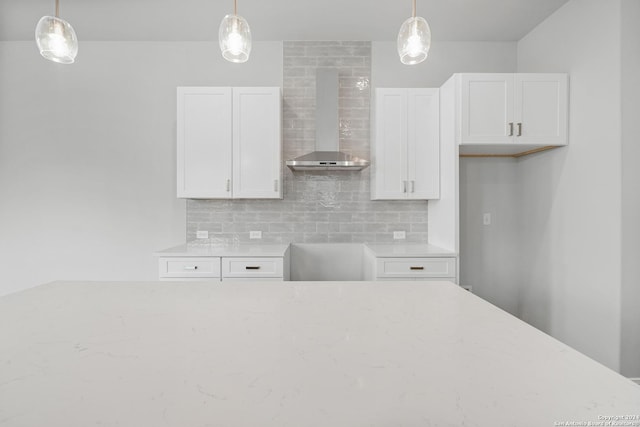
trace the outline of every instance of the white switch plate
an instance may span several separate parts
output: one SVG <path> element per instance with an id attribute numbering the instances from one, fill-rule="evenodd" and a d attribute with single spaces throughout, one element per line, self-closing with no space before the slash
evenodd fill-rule
<path id="1" fill-rule="evenodd" d="M 208 231 L 197 231 L 196 234 L 196 238 L 199 239 L 208 239 Z"/>
<path id="2" fill-rule="evenodd" d="M 486 225 L 491 225 L 491 213 L 484 213 L 483 216 L 483 224 Z"/>
<path id="3" fill-rule="evenodd" d="M 262 231 L 250 231 L 250 239 L 261 239 L 262 237 Z"/>
<path id="4" fill-rule="evenodd" d="M 404 231 L 394 231 L 393 234 L 394 239 L 406 239 L 406 232 Z"/>

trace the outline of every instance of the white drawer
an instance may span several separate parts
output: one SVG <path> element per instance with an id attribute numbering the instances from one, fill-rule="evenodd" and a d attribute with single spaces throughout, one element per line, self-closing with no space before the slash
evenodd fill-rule
<path id="1" fill-rule="evenodd" d="M 452 278 L 456 276 L 456 262 L 455 258 L 377 258 L 377 277 L 400 278 L 410 277 L 415 278 Z"/>
<path id="2" fill-rule="evenodd" d="M 220 278 L 220 257 L 167 257 L 159 259 L 159 276 L 162 278 Z"/>
<path id="3" fill-rule="evenodd" d="M 279 278 L 283 277 L 283 258 L 258 257 L 252 258 L 228 257 L 222 257 L 222 278 L 249 278 L 256 277 Z"/>

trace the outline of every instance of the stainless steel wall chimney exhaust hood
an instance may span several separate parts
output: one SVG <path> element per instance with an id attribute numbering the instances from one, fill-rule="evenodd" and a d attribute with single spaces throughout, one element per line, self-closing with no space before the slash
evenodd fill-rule
<path id="1" fill-rule="evenodd" d="M 285 162 L 292 171 L 307 171 L 330 170 L 334 171 L 347 170 L 359 171 L 369 166 L 369 161 L 339 151 L 338 84 L 338 70 L 334 68 L 318 68 L 316 72 L 316 130 L 315 151 Z"/>

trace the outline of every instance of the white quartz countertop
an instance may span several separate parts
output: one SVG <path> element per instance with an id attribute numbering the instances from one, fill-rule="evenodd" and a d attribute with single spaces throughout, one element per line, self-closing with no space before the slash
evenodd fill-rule
<path id="1" fill-rule="evenodd" d="M 156 252 L 155 256 L 228 256 L 226 257 L 241 256 L 283 257 L 289 248 L 289 244 L 250 244 L 226 245 L 215 243 L 194 241 Z"/>
<path id="2" fill-rule="evenodd" d="M 427 244 L 399 244 L 395 243 L 391 244 L 372 244 L 368 243 L 364 246 L 368 248 L 375 257 L 453 257 L 457 255 L 455 252 Z"/>
<path id="3" fill-rule="evenodd" d="M 136 283 L 57 282 L 0 298 L 0 425 L 16 427 L 159 426 L 355 427 L 360 426 L 556 426 L 566 422 L 587 423 L 605 422 L 603 417 L 640 416 L 640 387 L 612 371 L 449 282 L 294 282 L 244 283 L 170 282 Z M 623 425 L 638 426 L 639 417 Z"/>
<path id="4" fill-rule="evenodd" d="M 279 257 L 283 257 L 290 245 L 288 244 L 251 244 L 227 245 L 216 243 L 210 243 L 206 240 L 200 241 L 197 240 L 159 251 L 153 254 L 157 256 L 256 256 Z M 374 244 L 368 243 L 363 245 L 376 257 L 450 257 L 458 255 L 455 252 L 427 244 L 401 244 L 397 243 L 381 244 Z"/>

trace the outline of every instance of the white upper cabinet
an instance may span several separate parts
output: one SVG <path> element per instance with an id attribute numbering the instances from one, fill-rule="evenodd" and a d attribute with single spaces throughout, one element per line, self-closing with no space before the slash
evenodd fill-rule
<path id="1" fill-rule="evenodd" d="M 514 115 L 513 109 L 514 101 L 513 91 L 514 85 L 513 74 L 463 74 L 461 78 L 462 132 L 461 137 L 462 143 L 512 143 Z"/>
<path id="2" fill-rule="evenodd" d="M 375 89 L 372 129 L 372 139 L 371 196 L 372 200 L 433 199 L 439 198 L 439 102 L 438 89 L 385 89 Z"/>
<path id="3" fill-rule="evenodd" d="M 540 146 L 566 145 L 568 141 L 567 129 L 568 125 L 568 80 L 566 74 L 527 74 L 523 73 L 509 74 L 459 74 L 460 124 L 459 141 L 461 145 L 519 145 Z"/>
<path id="4" fill-rule="evenodd" d="M 177 198 L 231 198 L 230 185 L 232 170 L 232 127 L 231 88 L 187 87 L 180 87 L 178 91 L 177 118 Z"/>
<path id="5" fill-rule="evenodd" d="M 534 143 L 548 145 L 566 145 L 568 141 L 568 80 L 566 74 L 528 74 L 520 73 L 515 75 L 515 93 L 514 120 L 516 124 L 515 137 L 519 143 L 530 144 Z"/>
<path id="6" fill-rule="evenodd" d="M 233 88 L 233 184 L 232 189 L 234 198 L 281 198 L 281 101 L 279 88 Z"/>
<path id="7" fill-rule="evenodd" d="M 282 198 L 281 167 L 282 146 L 281 141 L 281 97 L 279 88 L 226 88 L 204 87 L 179 87 L 178 91 L 177 122 L 177 197 L 182 198 L 199 198 L 203 199 L 226 198 Z"/>

